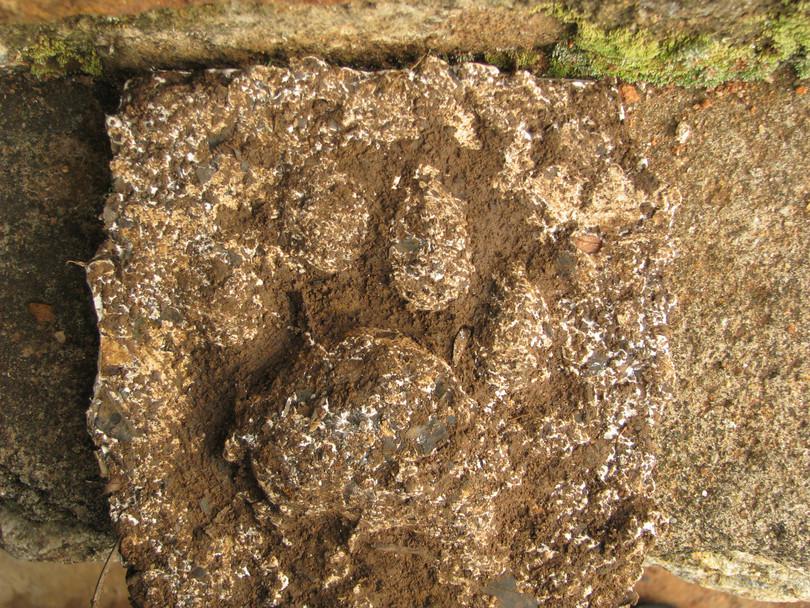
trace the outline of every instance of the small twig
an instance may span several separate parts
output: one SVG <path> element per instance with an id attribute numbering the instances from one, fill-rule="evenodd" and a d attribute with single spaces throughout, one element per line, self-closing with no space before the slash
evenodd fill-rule
<path id="1" fill-rule="evenodd" d="M 388 552 L 404 554 L 417 555 L 421 556 L 429 560 L 435 559 L 429 551 L 423 548 L 414 548 L 390 544 L 381 544 L 377 545 L 373 545 L 373 548 L 382 552 Z"/>
<path id="2" fill-rule="evenodd" d="M 414 71 L 430 54 L 430 50 L 426 51 L 421 57 L 414 65 L 409 68 L 409 71 Z"/>
<path id="3" fill-rule="evenodd" d="M 98 608 L 104 581 L 105 578 L 108 573 L 112 558 L 119 548 L 120 540 L 117 540 L 106 559 L 99 575 L 91 601 L 90 608 Z"/>

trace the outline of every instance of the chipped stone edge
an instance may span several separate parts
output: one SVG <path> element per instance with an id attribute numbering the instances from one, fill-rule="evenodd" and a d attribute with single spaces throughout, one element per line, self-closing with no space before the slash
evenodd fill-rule
<path id="1" fill-rule="evenodd" d="M 659 566 L 686 580 L 703 586 L 755 600 L 773 602 L 793 602 L 810 600 L 810 572 L 760 556 L 741 551 L 731 551 L 724 553 L 705 551 L 663 554 L 659 556 L 647 556 L 644 566 Z"/>
<path id="2" fill-rule="evenodd" d="M 558 19 L 538 10 L 535 4 L 509 0 L 480 0 L 420 1 L 384 0 L 373 3 L 267 3 L 258 5 L 225 3 L 174 9 L 158 9 L 131 16 L 78 16 L 47 23 L 0 23 L 0 65 L 0 69 L 34 68 L 40 46 L 76 49 L 96 55 L 106 76 L 119 72 L 221 65 L 242 65 L 314 54 L 336 63 L 381 67 L 403 67 L 428 54 L 460 56 L 519 49 L 526 50 L 553 44 L 564 36 L 564 26 Z M 81 69 L 53 56 L 58 72 Z"/>

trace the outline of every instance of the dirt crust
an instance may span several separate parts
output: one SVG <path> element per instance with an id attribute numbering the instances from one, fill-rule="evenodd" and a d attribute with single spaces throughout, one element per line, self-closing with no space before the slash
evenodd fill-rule
<path id="1" fill-rule="evenodd" d="M 542 81 L 522 72 L 508 77 L 491 67 L 426 60 L 414 71 L 359 72 L 305 59 L 287 69 L 263 67 L 198 74 L 163 73 L 128 84 L 121 113 L 108 119 L 115 189 L 103 214 L 109 239 L 88 269 L 102 333 L 98 381 L 87 422 L 119 489 L 109 497 L 134 600 L 143 606 L 615 606 L 632 601 L 631 589 L 661 522 L 652 502 L 651 427 L 667 394 L 668 348 L 662 333 L 671 306 L 659 278 L 672 253 L 662 244 L 675 199 L 630 151 L 613 89 L 595 83 Z"/>

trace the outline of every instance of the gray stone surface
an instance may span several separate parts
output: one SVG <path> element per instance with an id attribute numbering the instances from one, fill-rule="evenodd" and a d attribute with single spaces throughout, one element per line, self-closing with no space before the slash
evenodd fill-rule
<path id="1" fill-rule="evenodd" d="M 103 130 L 102 112 L 93 87 L 76 82 L 39 85 L 26 78 L 3 77 L 0 83 L 0 273 L 3 283 L 0 292 L 0 530 L 4 548 L 16 556 L 32 559 L 77 560 L 91 558 L 112 544 L 98 469 L 82 419 L 91 395 L 97 348 L 95 320 L 82 269 L 68 261 L 86 261 L 93 253 L 101 237 L 97 215 L 108 181 L 108 153 Z"/>
<path id="2" fill-rule="evenodd" d="M 210 5 L 179 10 L 156 11 L 117 18 L 80 18 L 47 25 L 0 24 L 0 45 L 7 47 L 2 66 L 18 65 L 25 62 L 25 48 L 36 45 L 41 38 L 64 39 L 98 55 L 107 70 L 144 70 L 160 67 L 180 68 L 186 66 L 227 65 L 316 54 L 336 62 L 375 66 L 400 65 L 416 62 L 424 53 L 466 54 L 517 48 L 525 49 L 547 45 L 557 40 L 563 30 L 560 23 L 531 4 L 512 0 L 418 0 L 414 2 L 385 0 L 377 2 L 215 2 Z"/>
<path id="3" fill-rule="evenodd" d="M 768 14 L 773 14 L 785 9 L 785 3 L 775 0 L 677 0 L 565 0 L 560 3 L 570 10 L 581 12 L 590 20 L 606 28 L 625 26 L 649 28 L 661 32 L 724 33 L 729 34 L 745 30 L 745 25 L 755 18 Z"/>
<path id="4" fill-rule="evenodd" d="M 659 430 L 658 498 L 671 520 L 669 532 L 658 543 L 653 560 L 691 580 L 765 600 L 810 599 L 810 415 L 807 410 L 810 393 L 810 267 L 807 263 L 807 236 L 810 232 L 810 183 L 807 178 L 810 149 L 810 97 L 798 93 L 784 81 L 776 85 L 732 85 L 710 92 L 651 92 L 628 117 L 628 128 L 659 177 L 681 190 L 682 205 L 675 215 L 673 234 L 679 254 L 666 279 L 678 303 L 670 322 L 671 346 L 676 379 L 675 398 L 664 413 Z"/>

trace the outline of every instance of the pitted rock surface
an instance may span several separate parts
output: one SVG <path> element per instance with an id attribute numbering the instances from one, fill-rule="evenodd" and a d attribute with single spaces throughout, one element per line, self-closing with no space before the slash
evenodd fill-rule
<path id="1" fill-rule="evenodd" d="M 671 304 L 660 286 L 661 271 L 672 256 L 661 240 L 673 198 L 631 153 L 610 88 L 592 83 L 547 81 L 471 63 L 453 67 L 428 58 L 415 71 L 359 72 L 305 59 L 287 69 L 266 67 L 198 74 L 162 73 L 127 85 L 121 113 L 108 119 L 115 185 L 104 214 L 109 239 L 88 269 L 102 333 L 99 374 L 88 422 L 111 475 L 121 483 L 109 499 L 136 602 L 146 606 L 615 606 L 632 601 L 630 591 L 661 522 L 652 502 L 651 428 L 667 395 L 669 349 L 662 333 Z M 599 241 L 596 250 L 581 246 L 583 233 Z"/>

